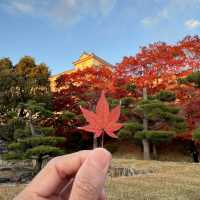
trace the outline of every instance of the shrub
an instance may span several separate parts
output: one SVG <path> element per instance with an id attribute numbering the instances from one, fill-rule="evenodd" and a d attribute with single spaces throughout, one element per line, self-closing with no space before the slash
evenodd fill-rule
<path id="1" fill-rule="evenodd" d="M 108 143 L 103 146 L 109 151 L 109 152 L 114 153 L 118 150 L 119 146 L 119 143 Z"/>

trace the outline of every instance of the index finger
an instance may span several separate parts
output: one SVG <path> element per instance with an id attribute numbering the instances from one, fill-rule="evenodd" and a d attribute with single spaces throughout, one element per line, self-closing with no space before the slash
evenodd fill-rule
<path id="1" fill-rule="evenodd" d="M 27 187 L 26 190 L 28 190 L 37 194 L 42 197 L 47 197 L 54 194 L 59 186 L 63 183 L 66 178 L 70 178 L 70 177 L 74 176 L 81 166 L 82 164 L 88 156 L 91 151 L 87 150 L 89 151 L 82 151 L 68 155 L 57 157 L 51 160 L 45 167 L 33 180 Z"/>

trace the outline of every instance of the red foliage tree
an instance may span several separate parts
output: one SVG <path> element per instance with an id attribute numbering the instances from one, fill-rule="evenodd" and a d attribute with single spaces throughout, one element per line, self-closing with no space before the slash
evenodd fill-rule
<path id="1" fill-rule="evenodd" d="M 126 87 L 129 83 L 130 79 L 124 79 L 117 77 L 113 70 L 105 66 L 100 67 L 90 67 L 83 70 L 78 70 L 74 72 L 69 74 L 65 74 L 61 76 L 56 80 L 58 92 L 54 93 L 54 106 L 56 111 L 68 110 L 77 113 L 81 112 L 80 111 L 79 107 L 83 101 L 84 102 L 87 103 L 86 107 L 93 108 L 96 102 L 98 97 L 100 96 L 100 93 L 103 89 L 110 96 L 118 99 L 124 96 L 128 95 L 128 91 Z"/>
<path id="2" fill-rule="evenodd" d="M 142 92 L 142 88 L 147 88 L 148 94 L 153 95 L 157 92 L 161 90 L 173 90 L 176 94 L 177 99 L 176 104 L 183 108 L 182 114 L 185 115 L 188 122 L 189 129 L 192 129 L 194 125 L 198 122 L 199 113 L 197 112 L 199 103 L 198 100 L 194 100 L 194 98 L 199 98 L 198 90 L 191 84 L 184 85 L 178 84 L 177 79 L 185 77 L 195 71 L 199 70 L 200 66 L 200 36 L 187 36 L 182 40 L 175 45 L 171 45 L 164 43 L 158 42 L 142 48 L 140 52 L 136 56 L 126 57 L 117 66 L 116 73 L 123 77 L 132 77 L 133 80 L 140 93 L 137 94 L 141 96 Z M 191 140 L 191 131 L 188 131 L 185 135 L 181 136 Z"/>
<path id="3" fill-rule="evenodd" d="M 77 113 L 81 112 L 80 111 L 79 107 L 82 101 L 86 102 L 91 105 L 87 105 L 90 107 L 95 103 L 97 97 L 102 89 L 107 90 L 111 90 L 112 88 L 112 78 L 113 74 L 112 70 L 106 67 L 102 67 L 98 68 L 94 67 L 90 67 L 83 70 L 78 70 L 69 74 L 65 74 L 59 77 L 56 81 L 56 86 L 58 90 L 58 92 L 54 93 L 54 106 L 56 111 L 68 110 Z"/>
<path id="4" fill-rule="evenodd" d="M 79 104 L 86 103 L 83 105 L 93 111 L 96 103 L 97 99 L 100 95 L 100 91 L 104 90 L 110 96 L 119 99 L 123 97 L 135 95 L 141 97 L 143 88 L 147 88 L 148 95 L 153 95 L 161 90 L 173 90 L 176 94 L 177 99 L 176 104 L 183 107 L 183 113 L 188 121 L 190 127 L 193 116 L 189 116 L 191 112 L 187 110 L 192 108 L 192 104 L 194 96 L 197 97 L 197 90 L 191 85 L 182 85 L 178 84 L 177 79 L 185 77 L 194 71 L 200 70 L 200 37 L 196 36 L 188 36 L 176 44 L 173 45 L 160 42 L 152 44 L 146 47 L 141 48 L 140 52 L 134 56 L 124 57 L 121 63 L 117 64 L 116 69 L 112 70 L 105 66 L 99 67 L 92 67 L 76 71 L 70 74 L 61 75 L 57 80 L 57 85 L 58 91 L 54 95 L 54 106 L 56 111 L 68 110 L 75 113 L 80 114 Z M 133 89 L 135 85 L 137 93 L 136 93 L 126 88 Z M 197 105 L 198 101 L 194 104 Z"/>
<path id="5" fill-rule="evenodd" d="M 200 44 L 200 40 L 198 36 L 192 37 L 188 36 L 181 41 L 174 45 L 169 45 L 165 43 L 158 42 L 142 48 L 140 52 L 136 56 L 126 57 L 117 65 L 117 73 L 124 77 L 132 77 L 135 83 L 138 88 L 142 88 L 146 87 L 148 89 L 148 93 L 152 94 L 162 89 L 168 89 L 174 87 L 176 83 L 177 78 L 183 77 L 187 75 L 193 71 L 199 69 L 200 65 L 200 52 L 199 48 Z"/>
<path id="6" fill-rule="evenodd" d="M 76 127 L 84 125 L 84 121 L 80 112 L 80 105 L 92 111 L 94 111 L 96 103 L 99 97 L 102 90 L 106 91 L 107 95 L 112 98 L 119 99 L 122 97 L 129 95 L 130 92 L 127 87 L 129 83 L 129 79 L 121 79 L 120 77 L 116 77 L 114 70 L 105 66 L 98 67 L 94 67 L 90 67 L 83 70 L 78 70 L 74 72 L 69 74 L 65 74 L 59 77 L 56 81 L 56 85 L 58 90 L 53 95 L 53 99 L 54 107 L 55 111 L 59 112 L 63 112 L 65 110 L 72 112 L 76 114 L 79 120 L 75 120 L 79 124 L 75 123 L 74 129 L 70 131 L 66 128 L 64 129 L 59 126 L 59 130 L 67 130 L 67 134 L 69 134 L 77 131 Z M 67 122 L 63 124 L 66 124 L 68 127 Z M 80 133 L 83 131 L 79 131 Z M 63 134 L 66 135 L 66 133 Z"/>

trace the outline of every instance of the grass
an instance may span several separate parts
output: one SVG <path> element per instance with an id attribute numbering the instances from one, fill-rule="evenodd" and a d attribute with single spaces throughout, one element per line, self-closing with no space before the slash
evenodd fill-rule
<path id="1" fill-rule="evenodd" d="M 134 167 L 135 169 L 152 171 L 152 173 L 145 175 L 137 175 L 133 177 L 119 177 L 113 178 L 109 177 L 106 184 L 106 188 L 108 195 L 108 200 L 191 200 L 200 200 L 200 165 L 198 164 L 175 162 L 146 161 L 137 160 L 129 159 L 113 159 L 113 165 L 119 166 Z M 0 200 L 12 200 L 15 194 L 22 190 L 23 186 L 18 184 L 16 187 L 11 186 L 7 187 L 3 186 L 0 187 Z"/>
<path id="2" fill-rule="evenodd" d="M 25 187 L 22 185 L 18 185 L 14 186 L 15 185 L 11 186 L 0 186 L 0 200 L 12 200 L 16 194 L 17 194 Z"/>
<path id="3" fill-rule="evenodd" d="M 122 160 L 114 160 L 114 164 L 134 167 L 137 169 L 147 170 L 151 170 L 153 173 L 146 175 L 140 175 L 132 177 L 127 177 L 109 178 L 107 185 L 108 195 L 110 200 L 119 200 L 123 199 L 130 200 L 190 200 L 200 200 L 200 194 L 199 190 L 200 186 L 200 165 L 198 164 L 185 163 L 165 162 L 152 161 Z"/>

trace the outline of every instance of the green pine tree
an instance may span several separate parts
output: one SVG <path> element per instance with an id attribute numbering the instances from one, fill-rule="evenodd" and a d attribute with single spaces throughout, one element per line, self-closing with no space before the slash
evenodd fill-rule
<path id="1" fill-rule="evenodd" d="M 165 142 L 170 140 L 174 137 L 179 133 L 183 132 L 186 128 L 186 124 L 183 118 L 178 115 L 179 109 L 166 103 L 166 101 L 172 101 L 174 94 L 170 94 L 170 92 L 165 91 L 161 91 L 160 93 L 153 97 L 148 98 L 144 98 L 144 99 L 135 104 L 129 100 L 128 107 L 126 104 L 125 110 L 123 107 L 123 112 L 127 113 L 129 117 L 129 122 L 124 124 L 124 128 L 119 131 L 120 138 L 129 138 L 141 140 L 143 144 L 144 159 L 150 159 L 150 144 L 153 148 L 153 157 L 157 159 L 157 150 L 156 146 L 161 142 Z M 129 116 L 132 115 L 132 118 Z"/>
<path id="2" fill-rule="evenodd" d="M 4 154 L 4 158 L 9 160 L 16 159 L 31 159 L 36 160 L 36 166 L 33 173 L 37 173 L 41 169 L 43 160 L 47 158 L 47 157 L 51 157 L 63 154 L 65 152 L 61 149 L 57 145 L 64 143 L 65 139 L 62 137 L 58 137 L 54 136 L 54 128 L 48 127 L 37 126 L 34 124 L 34 120 L 38 120 L 38 116 L 46 116 L 46 117 L 51 115 L 50 111 L 44 108 L 44 105 L 35 101 L 29 101 L 25 104 L 20 104 L 19 108 L 23 106 L 23 108 L 27 113 L 27 118 L 17 118 L 25 122 L 19 126 L 14 126 L 12 135 L 13 139 L 8 145 L 8 153 Z"/>
<path id="3" fill-rule="evenodd" d="M 178 79 L 178 82 L 181 84 L 191 84 L 195 87 L 200 87 L 200 73 L 199 71 L 195 71 L 197 72 L 194 72 L 188 75 L 187 77 Z"/>

